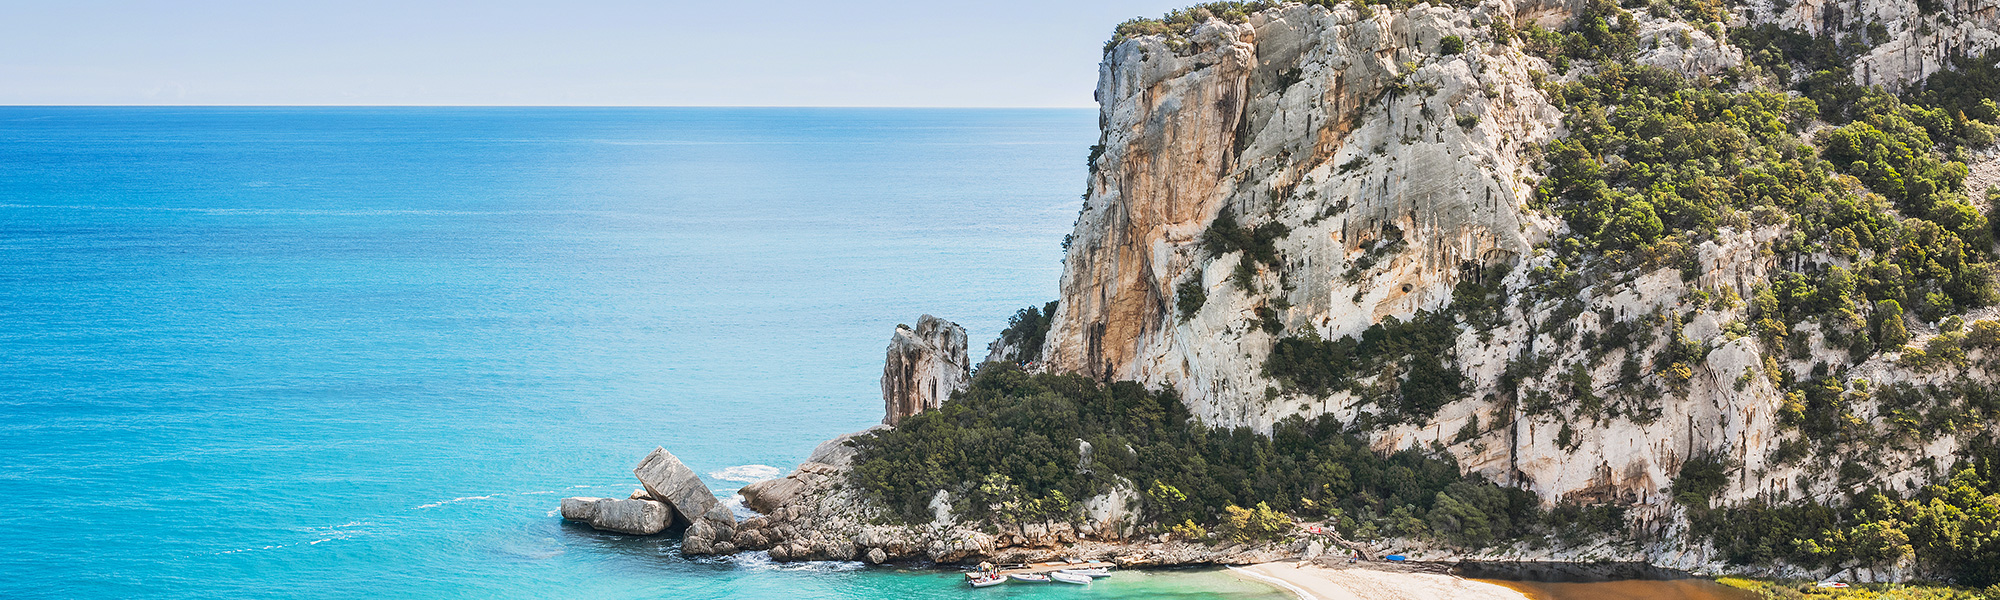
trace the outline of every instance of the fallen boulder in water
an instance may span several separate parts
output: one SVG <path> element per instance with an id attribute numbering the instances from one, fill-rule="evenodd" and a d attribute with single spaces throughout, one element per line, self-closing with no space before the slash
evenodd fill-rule
<path id="1" fill-rule="evenodd" d="M 564 519 L 586 524 L 595 529 L 637 535 L 653 535 L 665 530 L 674 522 L 673 510 L 664 503 L 650 500 L 583 497 L 563 498 L 561 505 L 561 514 Z"/>
<path id="2" fill-rule="evenodd" d="M 683 537 L 682 553 L 692 555 L 733 553 L 735 548 L 732 542 L 736 524 L 733 513 L 719 502 L 695 472 L 663 448 L 656 448 L 635 467 L 634 473 L 650 496 L 671 506 L 682 522 L 689 526 Z"/>

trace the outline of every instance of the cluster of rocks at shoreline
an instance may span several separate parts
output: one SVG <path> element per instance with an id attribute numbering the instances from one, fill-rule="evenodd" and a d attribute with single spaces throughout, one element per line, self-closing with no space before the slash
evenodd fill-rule
<path id="1" fill-rule="evenodd" d="M 560 506 L 563 519 L 587 524 L 595 529 L 635 535 L 652 535 L 675 529 L 683 529 L 683 552 L 691 555 L 732 553 L 736 551 L 733 541 L 736 529 L 734 514 L 720 502 L 692 470 L 664 448 L 654 448 L 633 471 L 643 487 L 625 499 L 574 497 L 563 499 Z"/>

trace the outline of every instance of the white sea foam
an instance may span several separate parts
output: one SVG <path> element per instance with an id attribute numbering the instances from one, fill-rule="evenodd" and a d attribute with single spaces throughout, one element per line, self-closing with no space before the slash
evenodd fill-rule
<path id="1" fill-rule="evenodd" d="M 708 476 L 719 480 L 746 483 L 751 483 L 778 478 L 782 475 L 782 471 L 774 466 L 756 464 L 729 467 L 718 471 L 710 472 Z"/>
<path id="2" fill-rule="evenodd" d="M 720 559 L 749 570 L 807 572 L 839 572 L 859 570 L 867 567 L 866 563 L 855 561 L 825 561 L 779 562 L 772 560 L 766 551 L 755 551 L 753 552 L 743 552 Z"/>
<path id="3" fill-rule="evenodd" d="M 286 547 L 290 544 L 280 544 L 276 545 L 269 545 L 258 547 L 247 548 L 218 552 L 214 554 L 221 555 L 231 554 L 259 550 L 268 550 Z"/>
<path id="4" fill-rule="evenodd" d="M 505 494 L 492 494 L 492 495 L 460 497 L 418 506 L 416 509 L 425 509 L 434 508 L 450 504 L 474 500 L 480 500 L 489 499 Z"/>
<path id="5" fill-rule="evenodd" d="M 729 497 L 720 499 L 720 503 L 731 511 L 739 521 L 757 517 L 763 515 L 749 508 L 745 502 L 744 497 L 739 494 L 732 493 Z"/>

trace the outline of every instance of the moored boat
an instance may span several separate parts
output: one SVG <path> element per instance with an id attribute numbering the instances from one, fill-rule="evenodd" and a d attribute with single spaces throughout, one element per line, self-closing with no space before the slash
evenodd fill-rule
<path id="1" fill-rule="evenodd" d="M 1075 569 L 1064 569 L 1059 572 L 1077 575 L 1081 575 L 1093 578 L 1099 578 L 1108 577 L 1112 574 L 1106 568 L 1079 568 Z"/>
<path id="2" fill-rule="evenodd" d="M 983 576 L 969 577 L 968 584 L 974 588 L 981 588 L 994 586 L 1006 582 L 1008 578 L 1005 576 L 997 574 L 988 574 Z"/>
<path id="3" fill-rule="evenodd" d="M 1051 580 L 1049 576 L 1035 573 L 1013 573 L 1006 576 L 1017 581 L 1032 583 L 1046 583 Z"/>
<path id="4" fill-rule="evenodd" d="M 1090 576 L 1079 574 L 1069 573 L 1061 571 L 1049 573 L 1049 577 L 1058 582 L 1083 585 L 1091 583 L 1092 579 Z"/>

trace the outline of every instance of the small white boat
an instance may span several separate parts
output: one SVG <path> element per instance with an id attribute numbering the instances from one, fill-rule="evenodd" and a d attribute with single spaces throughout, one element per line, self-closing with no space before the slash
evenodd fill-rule
<path id="1" fill-rule="evenodd" d="M 1013 573 L 1006 576 L 1017 581 L 1032 583 L 1046 583 L 1051 580 L 1049 576 L 1035 573 Z"/>
<path id="2" fill-rule="evenodd" d="M 974 588 L 981 588 L 995 586 L 1006 582 L 1008 577 L 996 574 L 969 578 L 967 583 Z"/>
<path id="3" fill-rule="evenodd" d="M 1058 582 L 1083 585 L 1091 583 L 1092 579 L 1090 576 L 1057 571 L 1049 574 L 1050 578 Z"/>
<path id="4" fill-rule="evenodd" d="M 1102 578 L 1111 576 L 1111 573 L 1106 568 L 1080 568 L 1076 569 L 1064 569 L 1059 572 L 1064 573 L 1087 576 L 1093 578 Z"/>

